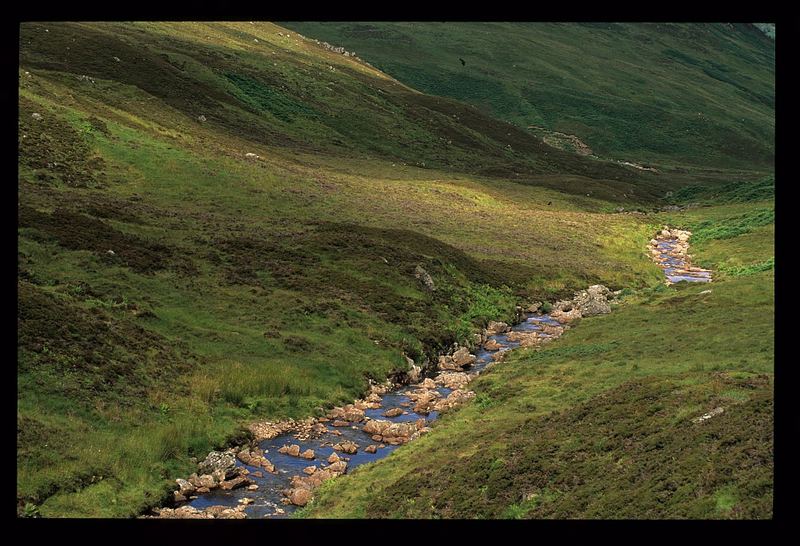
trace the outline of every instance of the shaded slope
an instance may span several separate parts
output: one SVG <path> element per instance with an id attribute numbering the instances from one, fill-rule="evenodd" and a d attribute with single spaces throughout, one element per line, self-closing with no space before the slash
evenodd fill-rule
<path id="1" fill-rule="evenodd" d="M 202 124 L 257 144 L 346 157 L 380 157 L 426 167 L 446 167 L 467 172 L 506 176 L 525 183 L 536 174 L 573 174 L 612 181 L 619 188 L 639 186 L 646 190 L 660 187 L 656 179 L 611 163 L 595 161 L 548 147 L 527 132 L 483 114 L 460 102 L 415 92 L 354 59 L 337 54 L 274 25 L 239 23 L 206 24 L 196 23 L 69 23 L 59 24 L 33 23 L 22 26 L 20 64 L 27 69 L 45 71 L 81 93 L 126 110 L 134 106 L 109 91 L 109 82 L 133 86 L 180 112 L 195 126 Z"/>
<path id="2" fill-rule="evenodd" d="M 600 157 L 671 164 L 770 169 L 774 153 L 774 41 L 751 25 L 739 24 L 482 23 L 292 22 L 285 25 L 311 37 L 356 51 L 360 56 L 401 81 L 424 92 L 465 101 L 494 116 L 522 127 L 534 126 L 579 137 Z"/>

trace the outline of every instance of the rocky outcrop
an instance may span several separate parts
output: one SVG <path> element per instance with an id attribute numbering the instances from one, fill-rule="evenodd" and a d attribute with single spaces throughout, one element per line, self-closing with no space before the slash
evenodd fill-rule
<path id="1" fill-rule="evenodd" d="M 414 277 L 421 281 L 426 290 L 431 292 L 436 290 L 435 284 L 432 278 L 428 272 L 423 268 L 419 265 L 417 265 L 414 272 Z"/>
<path id="2" fill-rule="evenodd" d="M 529 332 L 513 332 L 509 333 L 507 337 L 509 341 L 514 342 L 519 342 L 521 347 L 528 347 L 537 346 L 541 343 L 541 339 L 536 331 L 531 331 Z"/>
<path id="3" fill-rule="evenodd" d="M 215 451 L 211 451 L 204 460 L 198 464 L 198 472 L 201 474 L 211 474 L 215 471 L 220 470 L 227 474 L 234 472 L 236 466 L 234 453 L 230 451 L 223 452 Z"/>
<path id="4" fill-rule="evenodd" d="M 449 389 L 455 390 L 463 387 L 470 382 L 472 378 L 469 374 L 462 372 L 455 372 L 449 373 L 445 372 L 438 375 L 435 383 Z"/>
<path id="5" fill-rule="evenodd" d="M 510 327 L 506 322 L 490 321 L 486 329 L 487 335 L 494 335 L 504 333 L 510 330 Z"/>
<path id="6" fill-rule="evenodd" d="M 476 355 L 469 353 L 468 349 L 464 347 L 457 349 L 452 355 L 440 355 L 438 361 L 438 369 L 446 371 L 461 371 L 464 367 L 472 365 L 476 360 Z"/>

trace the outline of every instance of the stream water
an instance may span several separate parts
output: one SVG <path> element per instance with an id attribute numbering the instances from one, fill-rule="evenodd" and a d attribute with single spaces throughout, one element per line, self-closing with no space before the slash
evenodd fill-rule
<path id="1" fill-rule="evenodd" d="M 248 518 L 273 518 L 288 517 L 298 507 L 282 504 L 283 495 L 281 491 L 289 488 L 292 476 L 303 475 L 303 469 L 310 465 L 319 465 L 334 452 L 332 445 L 349 440 L 357 444 L 360 450 L 350 456 L 338 451 L 337 455 L 348 463 L 348 472 L 365 463 L 373 462 L 387 456 L 400 446 L 387 445 L 373 453 L 364 452 L 363 448 L 376 442 L 362 430 L 364 423 L 355 423 L 345 427 L 334 427 L 329 423 L 324 423 L 328 431 L 318 437 L 305 440 L 298 439 L 291 433 L 282 434 L 272 439 L 260 442 L 259 446 L 267 459 L 275 465 L 276 474 L 268 473 L 261 468 L 248 466 L 237 459 L 236 464 L 244 467 L 251 473 L 247 476 L 258 484 L 258 490 L 250 491 L 245 488 L 230 490 L 215 489 L 187 503 L 198 510 L 215 505 L 220 505 L 233 508 L 239 505 L 239 501 L 244 498 L 253 499 L 253 503 L 244 508 Z M 366 417 L 394 422 L 416 421 L 421 418 L 429 422 L 438 418 L 438 412 L 432 412 L 426 415 L 417 414 L 411 409 L 415 406 L 407 394 L 417 386 L 408 386 L 383 394 L 380 408 L 364 410 Z M 476 360 L 466 371 L 479 374 L 493 359 L 493 354 L 519 347 L 519 342 L 509 341 L 507 334 L 490 335 L 487 340 L 494 339 L 502 347 L 497 351 L 488 351 L 482 348 L 475 352 Z M 541 323 L 560 327 L 560 323 L 546 315 L 528 314 L 523 322 L 512 326 L 512 331 L 525 332 L 541 330 Z M 286 444 L 299 444 L 301 452 L 311 448 L 317 457 L 311 460 L 279 453 L 279 449 Z M 384 417 L 384 413 L 391 408 L 401 408 L 407 413 L 394 417 Z M 452 390 L 438 386 L 437 391 L 445 398 Z M 252 474 L 260 470 L 264 476 L 259 478 Z M 549 337 L 543 333 L 540 337 Z"/>
<path id="2" fill-rule="evenodd" d="M 678 251 L 678 249 L 681 243 L 678 237 L 658 237 L 657 242 L 656 249 L 660 252 L 654 256 L 656 261 L 664 270 L 666 276 L 669 283 L 675 283 L 683 281 L 694 282 L 710 282 L 712 279 L 712 272 L 698 267 L 692 266 L 688 263 L 685 255 Z"/>

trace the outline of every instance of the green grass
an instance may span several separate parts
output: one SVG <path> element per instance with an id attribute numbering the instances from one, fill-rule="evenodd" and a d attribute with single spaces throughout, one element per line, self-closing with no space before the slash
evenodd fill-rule
<path id="1" fill-rule="evenodd" d="M 644 254 L 645 245 L 664 218 L 608 213 L 615 205 L 644 206 L 688 177 L 668 183 L 541 146 L 532 137 L 455 101 L 422 95 L 366 65 L 326 51 L 307 40 L 277 36 L 286 29 L 269 24 L 133 23 L 35 23 L 22 25 L 19 116 L 17 494 L 19 515 L 57 517 L 129 517 L 163 501 L 175 479 L 193 472 L 192 459 L 243 437 L 242 425 L 254 420 L 309 416 L 363 394 L 369 378 L 381 379 L 406 365 L 403 352 L 420 362 L 455 342 L 463 343 L 489 319 L 510 320 L 519 301 L 554 300 L 595 282 L 645 291 L 661 285 L 661 272 Z M 618 350 L 609 339 L 566 353 L 567 358 L 589 358 Z M 753 236 L 769 241 L 771 224 L 732 239 L 712 239 L 703 244 L 733 244 Z M 430 294 L 413 276 L 417 264 L 430 272 L 438 289 Z M 503 395 L 489 391 L 479 400 L 494 412 L 504 406 Z M 749 203 L 731 205 L 719 218 L 750 214 Z M 711 218 L 697 208 L 685 221 Z M 736 277 L 746 283 L 771 272 Z M 741 253 L 755 263 L 772 257 Z M 725 172 L 711 176 L 723 180 L 742 173 Z M 262 160 L 246 160 L 246 152 L 258 153 Z"/>
<path id="2" fill-rule="evenodd" d="M 742 275 L 724 275 L 710 285 L 659 286 L 630 293 L 611 315 L 584 319 L 558 341 L 540 349 L 519 350 L 471 384 L 477 395 L 472 403 L 439 419 L 429 434 L 372 466 L 361 468 L 325 489 L 301 515 L 307 517 L 362 517 L 523 518 L 770 518 L 772 514 L 772 383 L 774 359 L 773 271 L 769 269 Z M 690 420 L 720 405 L 726 411 L 701 425 Z M 708 215 L 730 219 L 729 210 L 701 209 Z M 760 247 L 746 247 L 744 261 L 761 253 Z M 719 264 L 705 257 L 698 244 L 697 257 L 712 266 Z M 717 241 L 734 247 L 738 238 Z"/>
<path id="3" fill-rule="evenodd" d="M 546 135 L 558 132 L 577 136 L 599 156 L 621 160 L 657 163 L 664 167 L 682 165 L 770 169 L 774 152 L 774 41 L 749 24 L 621 24 L 523 23 L 343 22 L 290 22 L 285 25 L 310 37 L 345 47 L 403 83 L 427 93 L 458 99 L 522 128 L 540 126 Z"/>

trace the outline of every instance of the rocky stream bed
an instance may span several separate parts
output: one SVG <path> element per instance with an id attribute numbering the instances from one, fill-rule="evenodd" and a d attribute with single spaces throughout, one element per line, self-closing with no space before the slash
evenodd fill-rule
<path id="1" fill-rule="evenodd" d="M 404 444 L 430 431 L 429 425 L 441 414 L 474 397 L 474 393 L 467 389 L 468 384 L 488 366 L 503 359 L 506 352 L 518 347 L 534 347 L 551 342 L 582 317 L 609 313 L 618 293 L 600 285 L 576 292 L 574 298 L 555 302 L 549 314 L 539 312 L 541 304 L 533 304 L 524 312 L 519 308 L 521 321 L 513 326 L 493 320 L 475 339 L 474 348 L 458 347 L 450 354 L 439 356 L 432 377 L 424 377 L 421 368 L 408 358 L 409 369 L 392 383 L 372 384 L 366 397 L 329 411 L 326 416 L 298 421 L 262 422 L 249 425 L 254 439 L 250 445 L 212 452 L 198 466 L 198 472 L 185 479 L 178 479 L 172 508 L 157 508 L 148 517 L 171 518 L 283 518 L 312 500 L 316 487 L 363 464 L 382 459 Z M 691 266 L 687 252 L 690 232 L 665 228 L 650 243 L 651 256 L 664 270 L 669 284 L 681 281 L 710 282 L 712 272 Z"/>

